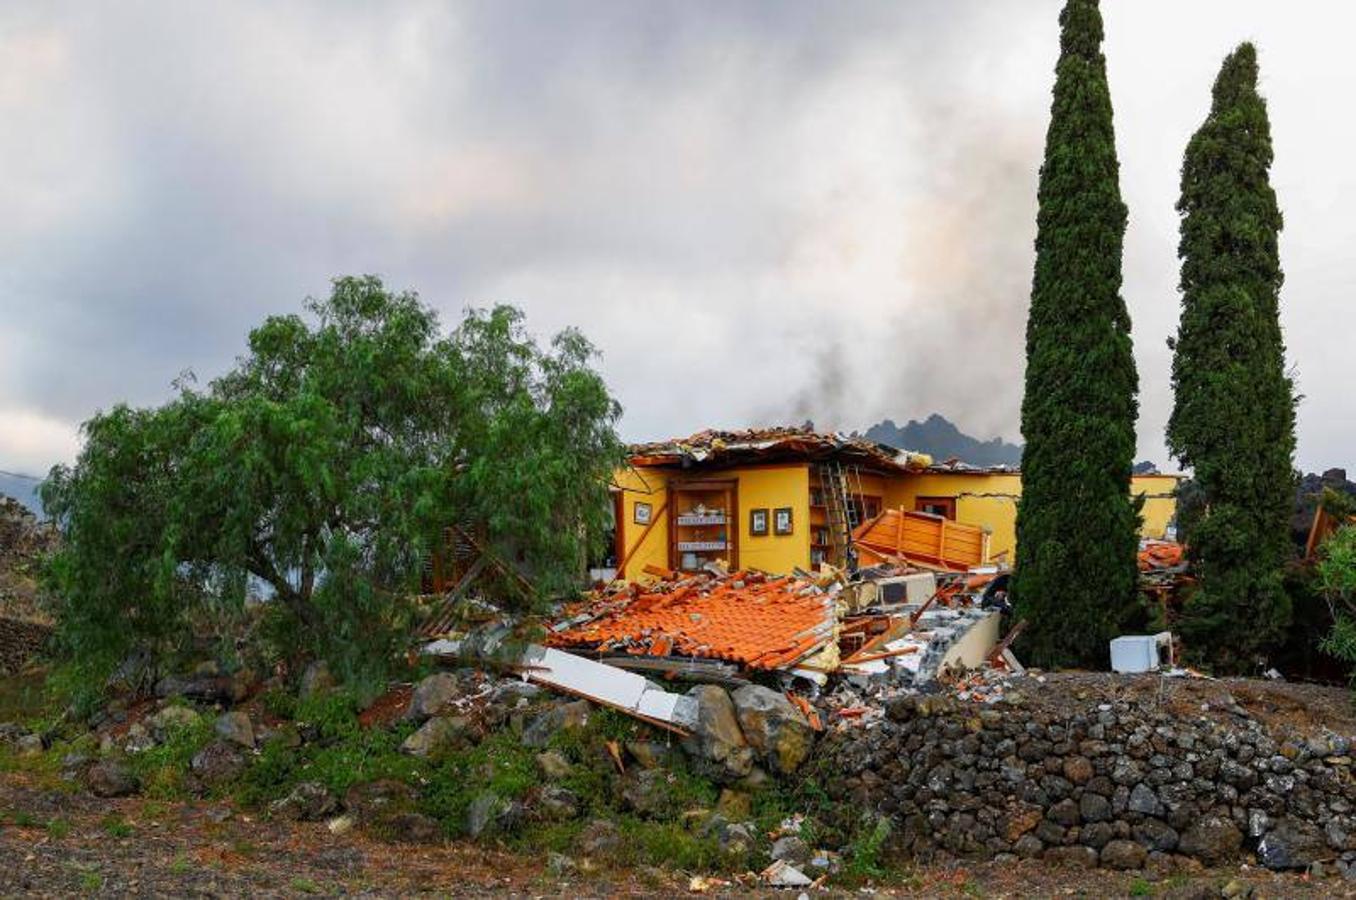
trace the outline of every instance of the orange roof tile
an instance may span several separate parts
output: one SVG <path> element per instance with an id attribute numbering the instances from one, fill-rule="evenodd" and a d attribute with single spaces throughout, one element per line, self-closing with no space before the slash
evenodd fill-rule
<path id="1" fill-rule="evenodd" d="M 546 643 L 559 647 L 593 647 L 600 650 L 645 655 L 671 655 L 721 659 L 761 670 L 786 667 L 818 650 L 832 639 L 836 618 L 834 598 L 817 591 L 809 592 L 810 583 L 790 578 L 769 579 L 758 574 L 739 573 L 722 579 L 688 579 L 631 596 L 630 600 L 603 600 L 592 608 L 598 613 L 591 621 L 551 635 Z"/>
<path id="2" fill-rule="evenodd" d="M 1175 542 L 1150 540 L 1142 542 L 1138 557 L 1140 570 L 1145 572 L 1155 570 L 1171 568 L 1182 564 L 1185 560 L 1185 549 L 1183 545 Z"/>

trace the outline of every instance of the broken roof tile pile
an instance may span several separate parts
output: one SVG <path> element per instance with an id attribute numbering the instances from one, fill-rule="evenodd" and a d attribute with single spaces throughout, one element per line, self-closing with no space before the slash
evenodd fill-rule
<path id="1" fill-rule="evenodd" d="M 1147 539 L 1141 541 L 1138 559 L 1140 589 L 1157 598 L 1170 620 L 1183 598 L 1182 589 L 1194 583 L 1184 545 L 1171 541 Z"/>
<path id="2" fill-rule="evenodd" d="M 567 619 L 567 627 L 552 634 L 546 642 L 552 646 L 637 655 L 689 657 L 725 660 L 753 669 L 769 670 L 787 668 L 822 650 L 834 640 L 838 616 L 834 598 L 808 581 L 788 577 L 774 578 L 752 571 L 718 577 L 700 575 L 674 582 L 664 582 L 644 592 L 618 594 L 587 609 L 588 620 Z"/>
<path id="3" fill-rule="evenodd" d="M 737 431 L 706 430 L 685 438 L 633 445 L 629 449 L 632 465 L 679 465 L 696 463 L 727 465 L 756 461 L 763 462 L 780 459 L 817 460 L 833 458 L 848 459 L 863 465 L 886 471 L 921 471 L 931 464 L 931 456 L 903 450 L 858 436 L 835 433 L 823 433 L 800 427 L 775 427 Z"/>
<path id="4" fill-rule="evenodd" d="M 1140 572 L 1162 572 L 1185 566 L 1185 547 L 1178 542 L 1146 539 L 1141 542 L 1138 558 Z"/>

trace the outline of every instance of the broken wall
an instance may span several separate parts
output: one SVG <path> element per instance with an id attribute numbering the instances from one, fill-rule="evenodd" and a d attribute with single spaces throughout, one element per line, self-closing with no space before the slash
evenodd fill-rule
<path id="1" fill-rule="evenodd" d="M 931 472 L 889 480 L 885 505 L 913 510 L 918 497 L 947 497 L 956 499 L 956 520 L 963 523 L 984 526 L 991 530 L 990 558 L 1007 551 L 1009 561 L 1016 558 L 1016 502 L 1022 491 L 1020 474 L 1015 472 L 958 472 Z M 1172 495 L 1179 477 L 1174 475 L 1141 475 L 1131 479 L 1131 493 L 1145 496 L 1141 534 L 1146 537 L 1163 538 L 1167 527 L 1175 515 L 1176 502 Z"/>

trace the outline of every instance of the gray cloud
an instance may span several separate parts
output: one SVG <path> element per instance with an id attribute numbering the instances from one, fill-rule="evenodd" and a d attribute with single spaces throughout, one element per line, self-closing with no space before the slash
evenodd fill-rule
<path id="1" fill-rule="evenodd" d="M 602 349 L 604 372 L 626 408 L 625 435 L 639 438 L 808 416 L 846 428 L 940 411 L 982 436 L 1016 437 L 1036 183 L 1057 42 L 1057 3 L 938 3 L 666 3 L 138 4 L 6 5 L 0 20 L 0 340 L 0 467 L 40 469 L 73 453 L 73 427 L 99 407 L 159 401 L 182 368 L 215 375 L 242 349 L 246 330 L 268 312 L 293 310 L 337 273 L 379 272 L 395 286 L 416 288 L 451 320 L 466 304 L 517 302 L 540 334 L 579 324 Z M 1347 283 L 1356 182 L 1342 181 L 1352 125 L 1326 114 L 1346 100 L 1337 23 L 1322 29 L 1263 2 L 1176 4 L 1106 2 L 1110 70 L 1127 204 L 1126 284 L 1143 384 L 1140 452 L 1165 461 L 1160 439 L 1169 404 L 1165 339 L 1176 326 L 1176 174 L 1185 140 L 1203 116 L 1215 67 L 1233 42 L 1258 40 L 1277 141 L 1276 183 L 1287 217 L 1285 327 L 1302 386 L 1300 461 L 1310 468 L 1346 462 L 1356 431 L 1341 404 L 1351 369 L 1333 345 Z"/>

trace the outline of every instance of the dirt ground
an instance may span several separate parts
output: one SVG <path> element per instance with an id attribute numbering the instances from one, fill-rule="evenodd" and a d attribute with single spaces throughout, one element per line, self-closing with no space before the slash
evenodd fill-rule
<path id="1" fill-rule="evenodd" d="M 1150 704 L 1157 703 L 1177 717 L 1206 716 L 1219 721 L 1237 721 L 1240 715 L 1255 719 L 1265 725 L 1304 736 L 1326 730 L 1343 736 L 1356 736 L 1356 706 L 1349 688 L 1307 683 L 1245 679 L 1164 676 L 1159 674 L 1129 675 L 1088 672 L 1060 672 L 1012 678 L 1005 692 L 1019 691 L 1027 705 L 1068 715 L 1087 712 L 1089 704 L 1130 700 Z"/>
<path id="2" fill-rule="evenodd" d="M 85 794 L 39 789 L 20 774 L 4 774 L 0 783 L 0 896 L 140 895 L 161 897 L 438 896 L 694 896 L 691 874 L 646 868 L 605 870 L 562 878 L 549 875 L 544 859 L 457 842 L 436 846 L 392 845 L 352 832 L 332 835 L 325 825 L 267 822 L 219 803 L 163 803 L 144 799 L 100 800 Z M 988 897 L 1219 897 L 1221 888 L 1235 878 L 1252 886 L 1258 898 L 1356 897 L 1356 886 L 1337 879 L 1312 880 L 1300 875 L 1276 875 L 1249 867 L 1152 879 L 1129 873 L 1054 869 L 1039 862 L 922 868 L 903 873 L 880 885 L 826 885 L 811 896 Z M 742 879 L 713 879 L 704 885 L 708 896 L 771 895 L 752 875 Z"/>

